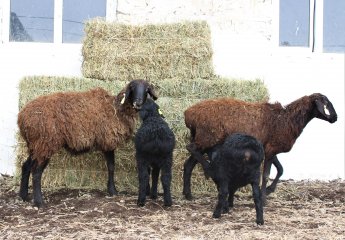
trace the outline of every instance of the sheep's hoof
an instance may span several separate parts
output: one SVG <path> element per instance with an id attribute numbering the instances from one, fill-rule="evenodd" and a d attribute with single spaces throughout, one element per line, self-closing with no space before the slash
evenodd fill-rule
<path id="1" fill-rule="evenodd" d="M 150 198 L 154 200 L 156 200 L 158 198 L 158 194 L 157 193 L 155 194 L 150 194 Z"/>
<path id="2" fill-rule="evenodd" d="M 270 186 L 266 188 L 266 196 L 267 196 L 275 191 L 275 188 L 271 186 Z"/>
<path id="3" fill-rule="evenodd" d="M 256 220 L 257 225 L 264 225 L 264 220 L 262 219 L 258 220 Z"/>
<path id="4" fill-rule="evenodd" d="M 118 191 L 115 189 L 109 189 L 108 192 L 109 196 L 111 196 L 118 195 Z"/>
<path id="5" fill-rule="evenodd" d="M 145 202 L 139 201 L 138 200 L 137 205 L 140 207 L 144 207 L 145 206 Z"/>
<path id="6" fill-rule="evenodd" d="M 172 205 L 172 200 L 166 200 L 168 201 L 164 201 L 164 206 L 167 207 L 171 207 Z"/>
<path id="7" fill-rule="evenodd" d="M 25 202 L 29 200 L 28 198 L 28 194 L 25 194 L 19 193 L 19 197 Z"/>
<path id="8" fill-rule="evenodd" d="M 40 209 L 46 208 L 45 207 L 45 203 L 42 201 L 34 201 L 34 206 Z"/>
<path id="9" fill-rule="evenodd" d="M 220 218 L 221 214 L 220 212 L 214 212 L 213 214 L 213 218 Z"/>
<path id="10" fill-rule="evenodd" d="M 229 213 L 229 207 L 224 207 L 222 211 L 223 214 Z"/>
<path id="11" fill-rule="evenodd" d="M 193 197 L 191 193 L 186 193 L 188 194 L 184 194 L 184 195 L 187 200 L 193 200 Z"/>

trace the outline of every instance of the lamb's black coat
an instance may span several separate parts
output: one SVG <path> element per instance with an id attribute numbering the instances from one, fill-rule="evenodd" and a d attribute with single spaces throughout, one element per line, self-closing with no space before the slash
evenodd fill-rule
<path id="1" fill-rule="evenodd" d="M 260 166 L 264 158 L 264 152 L 263 145 L 258 140 L 251 136 L 244 134 L 237 133 L 227 137 L 223 144 L 217 145 L 207 151 L 210 161 L 209 162 L 202 158 L 198 158 L 206 174 L 211 177 L 217 186 L 218 192 L 218 201 L 212 217 L 219 218 L 222 212 L 229 212 L 229 207 L 233 207 L 234 194 L 238 188 L 251 184 L 252 188 L 256 211 L 256 220 L 257 224 L 263 224 L 263 208 L 261 196 L 261 191 L 259 186 L 260 178 Z M 226 198 L 228 195 L 228 202 L 226 202 Z"/>
<path id="2" fill-rule="evenodd" d="M 151 198 L 156 199 L 157 197 L 157 188 L 159 173 L 161 169 L 161 180 L 164 192 L 164 206 L 171 206 L 172 204 L 170 189 L 172 174 L 172 166 L 173 150 L 175 146 L 175 138 L 174 134 L 162 117 L 160 113 L 159 107 L 152 99 L 147 99 L 147 100 L 139 112 L 142 123 L 135 136 L 135 140 L 136 156 L 139 181 L 139 187 L 138 206 L 145 206 L 146 194 L 150 191 L 149 186 L 149 178 L 151 168 L 152 170 L 152 181 Z"/>

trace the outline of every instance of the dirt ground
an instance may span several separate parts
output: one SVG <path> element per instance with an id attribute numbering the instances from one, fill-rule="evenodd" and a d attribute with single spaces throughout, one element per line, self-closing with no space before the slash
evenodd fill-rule
<path id="1" fill-rule="evenodd" d="M 107 197 L 106 192 L 102 190 L 72 189 L 43 189 L 46 205 L 44 209 L 38 209 L 32 206 L 32 202 L 22 202 L 17 195 L 18 187 L 13 185 L 12 177 L 0 175 L 0 239 L 7 239 L 170 239 L 333 239 L 345 239 L 345 183 L 342 179 L 328 182 L 312 181 L 283 181 L 278 186 L 277 192 L 268 197 L 268 203 L 264 210 L 265 226 L 259 226 L 255 225 L 255 213 L 253 201 L 250 192 L 246 193 L 238 192 L 235 197 L 234 208 L 227 214 L 216 220 L 212 218 L 212 213 L 216 200 L 215 194 L 204 195 L 196 195 L 194 200 L 190 201 L 184 200 L 181 195 L 173 197 L 174 205 L 164 209 L 161 195 L 156 202 L 149 198 L 145 207 L 140 208 L 136 206 L 137 193 L 120 194 L 114 197 Z"/>

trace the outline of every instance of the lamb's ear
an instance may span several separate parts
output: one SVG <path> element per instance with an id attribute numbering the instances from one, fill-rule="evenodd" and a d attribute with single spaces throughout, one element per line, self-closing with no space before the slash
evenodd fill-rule
<path id="1" fill-rule="evenodd" d="M 148 94 L 150 95 L 153 100 L 157 100 L 158 96 L 156 94 L 152 85 L 149 85 L 148 90 Z"/>
<path id="2" fill-rule="evenodd" d="M 323 102 L 317 99 L 315 101 L 317 108 L 319 111 L 319 112 L 328 117 L 329 115 L 330 117 L 330 113 L 328 107 L 327 109 L 327 104 L 326 104 Z"/>

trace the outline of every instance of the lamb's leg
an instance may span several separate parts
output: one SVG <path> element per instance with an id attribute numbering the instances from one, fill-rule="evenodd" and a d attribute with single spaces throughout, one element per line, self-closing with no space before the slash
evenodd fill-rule
<path id="1" fill-rule="evenodd" d="M 20 188 L 19 195 L 22 199 L 23 201 L 27 201 L 28 193 L 28 189 L 29 179 L 33 162 L 32 160 L 32 156 L 30 154 L 29 156 L 22 166 L 22 171 Z"/>
<path id="2" fill-rule="evenodd" d="M 151 192 L 151 190 L 150 186 L 149 181 L 148 181 L 146 189 L 146 195 L 149 196 Z M 148 176 L 150 180 L 151 169 L 148 165 L 148 170 L 147 168 L 148 172 Z"/>
<path id="3" fill-rule="evenodd" d="M 34 201 L 34 205 L 38 207 L 38 208 L 42 207 L 44 203 L 42 195 L 41 186 L 41 182 L 42 174 L 44 170 L 48 163 L 48 160 L 42 163 L 41 164 L 36 161 L 38 160 L 34 160 L 33 163 L 31 171 L 32 171 L 32 175 L 33 191 Z"/>
<path id="4" fill-rule="evenodd" d="M 275 191 L 277 183 L 278 183 L 280 177 L 282 176 L 283 172 L 283 168 L 276 155 L 272 158 L 273 160 L 273 164 L 276 168 L 277 170 L 277 174 L 271 185 L 267 187 L 266 191 L 266 195 L 268 195 Z"/>
<path id="5" fill-rule="evenodd" d="M 114 182 L 115 161 L 115 156 L 114 151 L 107 151 L 103 153 L 106 159 L 108 172 L 108 179 L 107 186 L 108 194 L 111 196 L 116 195 L 118 194 L 118 190 L 117 192 Z"/>
<path id="6" fill-rule="evenodd" d="M 229 191 L 228 204 L 229 208 L 233 208 L 234 204 L 234 195 L 237 189 L 231 186 L 229 186 Z"/>
<path id="7" fill-rule="evenodd" d="M 252 185 L 253 196 L 255 205 L 256 213 L 256 222 L 258 225 L 262 225 L 264 224 L 263 213 L 263 206 L 261 197 L 261 193 L 259 185 L 259 178 L 258 180 L 254 182 L 250 185 Z"/>
<path id="8" fill-rule="evenodd" d="M 219 183 L 218 202 L 215 209 L 213 214 L 213 218 L 220 218 L 222 212 L 224 208 L 228 203 L 227 203 L 226 199 L 228 195 L 228 182 L 224 180 L 223 180 L 219 182 Z"/>
<path id="9" fill-rule="evenodd" d="M 158 180 L 159 176 L 160 168 L 159 168 L 155 166 L 154 168 L 153 166 L 152 173 L 152 182 L 151 195 L 150 193 L 151 199 L 157 199 L 158 193 L 158 188 L 157 190 L 158 184 Z"/>
<path id="10" fill-rule="evenodd" d="M 171 192 L 170 190 L 172 175 L 171 164 L 166 164 L 162 167 L 161 172 L 161 180 L 163 188 L 164 194 L 164 206 L 171 206 L 172 204 Z M 172 156 L 171 157 L 172 159 Z"/>
<path id="11" fill-rule="evenodd" d="M 139 183 L 139 191 L 138 196 L 137 205 L 141 207 L 145 205 L 146 197 L 146 193 L 147 187 L 149 180 L 148 166 L 145 164 L 143 163 L 146 161 L 141 161 L 137 155 L 137 164 Z"/>
<path id="12" fill-rule="evenodd" d="M 194 168 L 198 162 L 197 159 L 193 158 L 193 156 L 191 156 L 185 161 L 184 165 L 183 180 L 183 194 L 187 200 L 192 200 L 191 187 L 191 178 L 192 172 Z"/>

